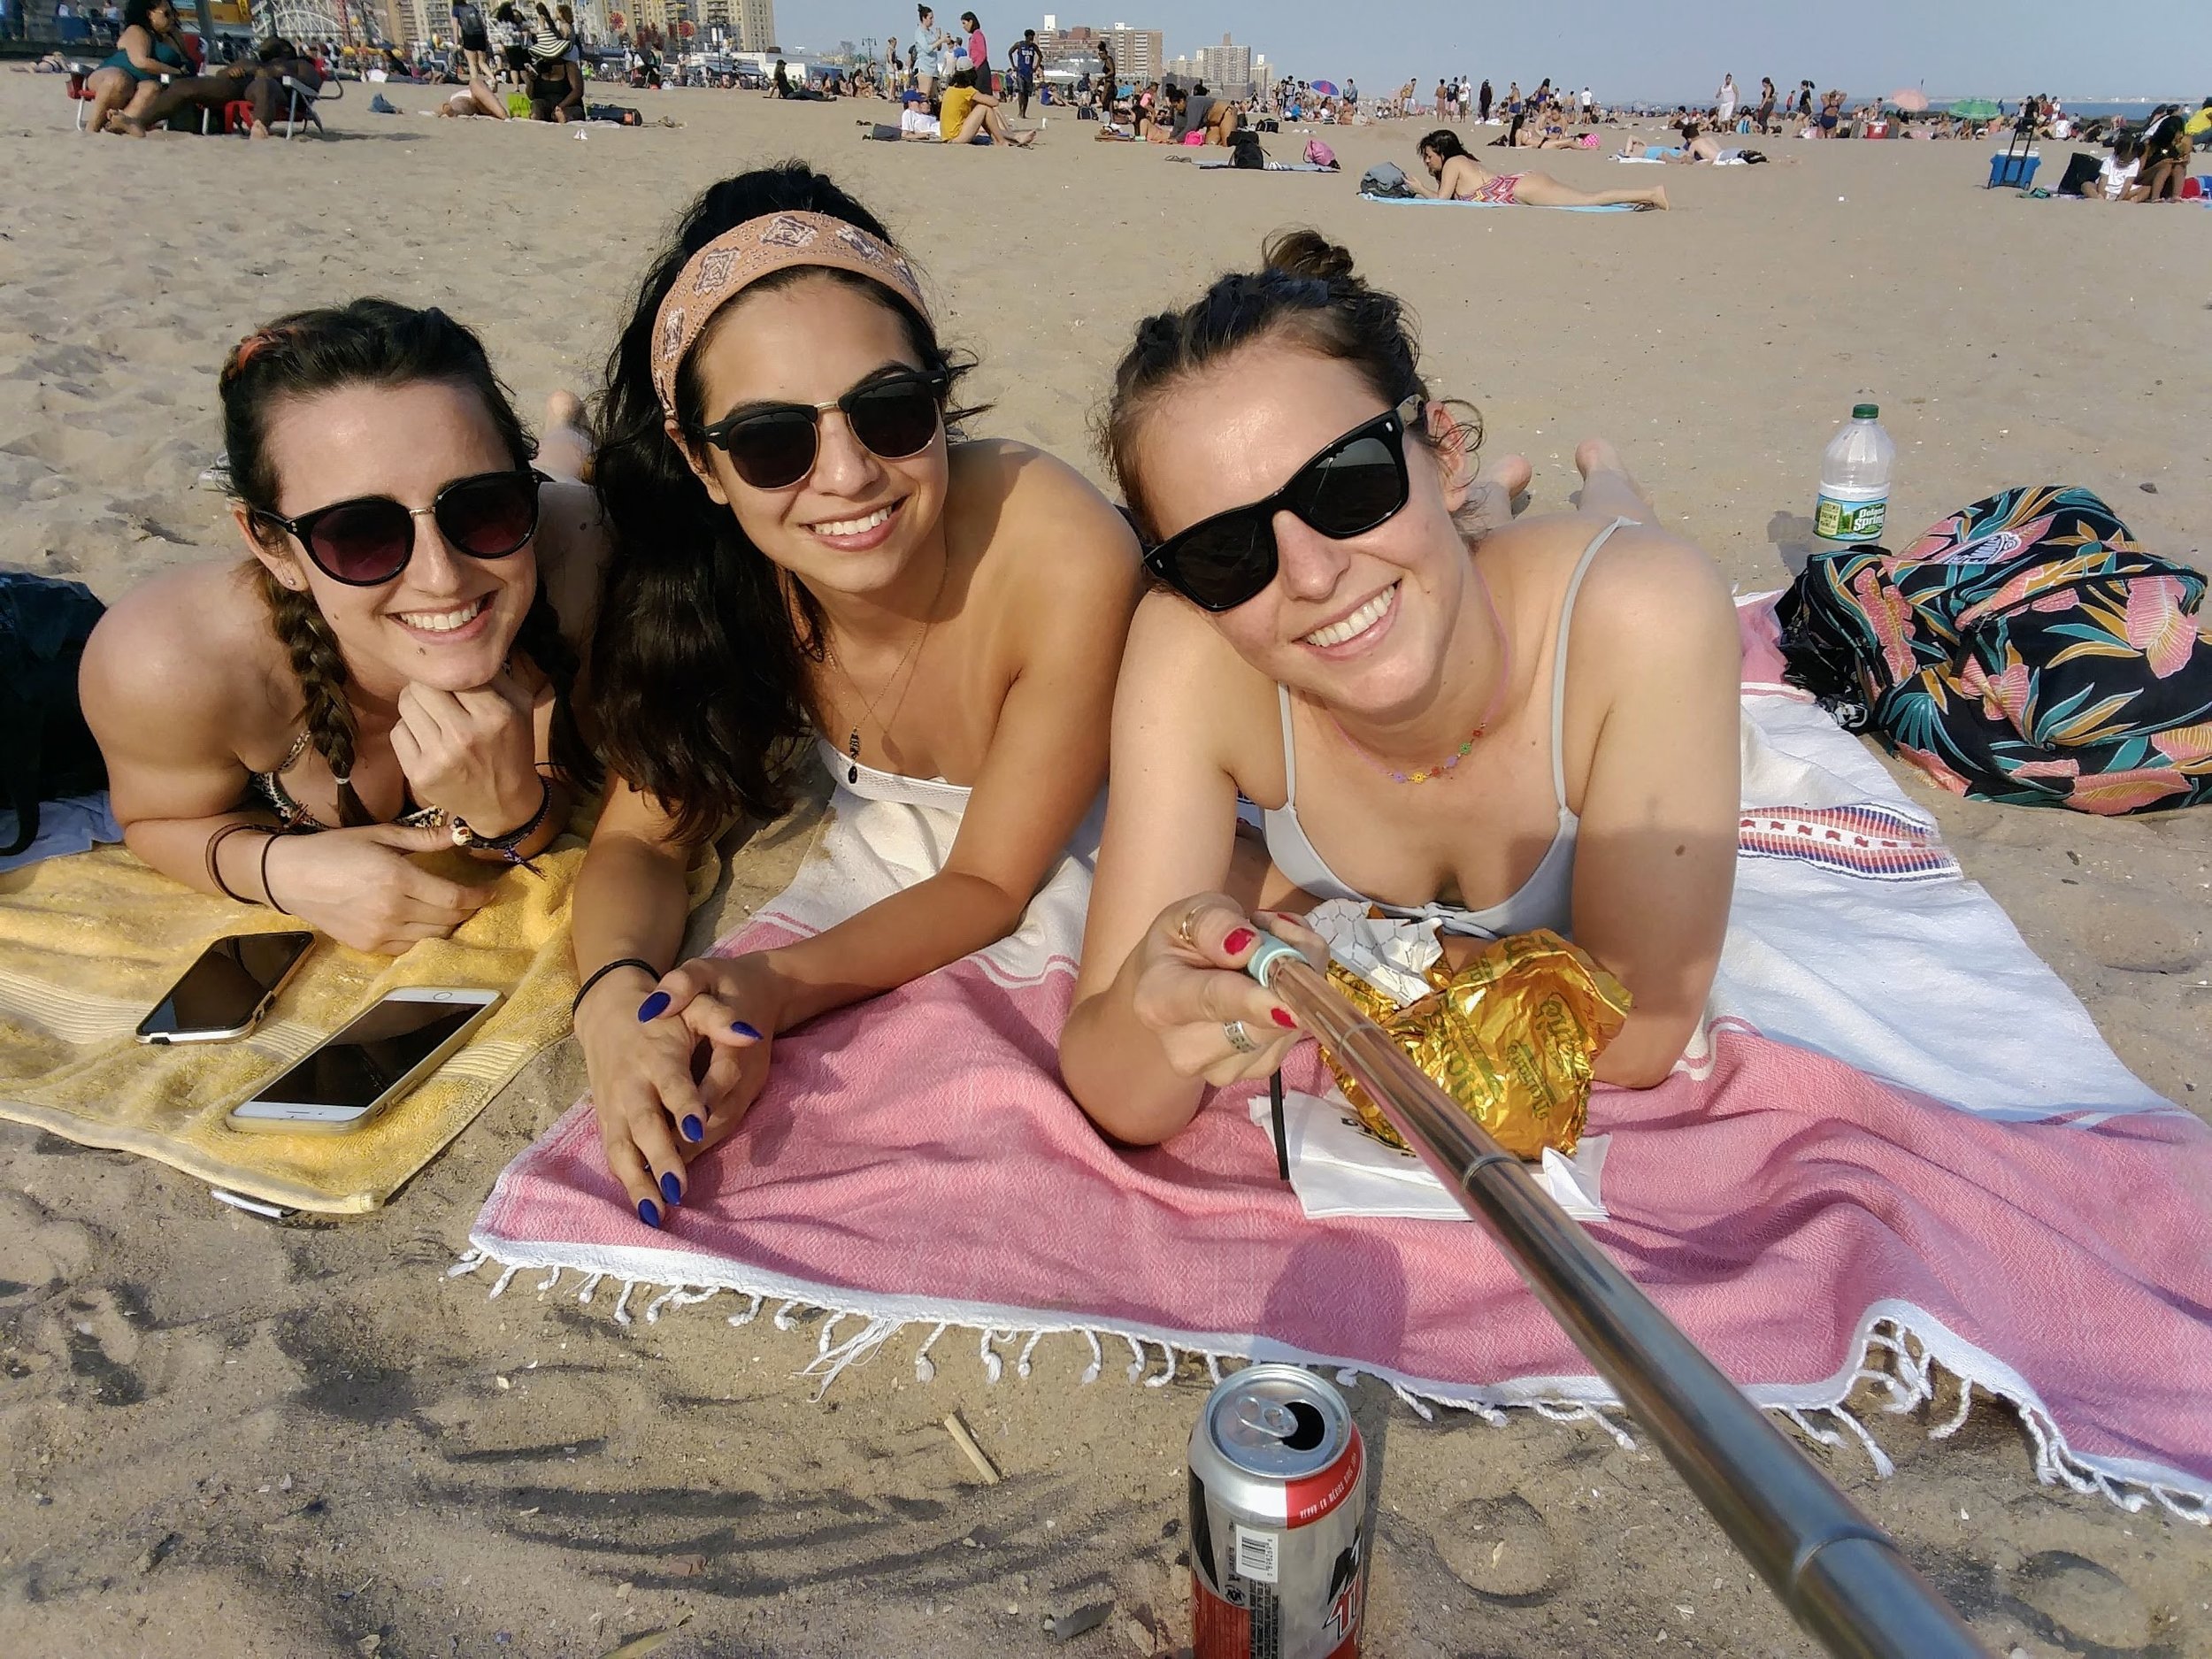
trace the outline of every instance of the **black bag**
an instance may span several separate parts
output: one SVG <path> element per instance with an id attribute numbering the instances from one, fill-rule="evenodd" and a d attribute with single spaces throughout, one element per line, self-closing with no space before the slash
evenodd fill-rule
<path id="1" fill-rule="evenodd" d="M 1267 159 L 1257 134 L 1240 129 L 1231 135 L 1231 166 L 1235 169 L 1250 170 L 1264 170 Z"/>
<path id="2" fill-rule="evenodd" d="M 585 116 L 588 121 L 612 123 L 630 127 L 642 126 L 642 114 L 634 108 L 612 104 L 600 104 L 588 105 Z"/>
<path id="3" fill-rule="evenodd" d="M 2101 175 L 2101 159 L 2094 155 L 2077 151 L 2070 155 L 2065 173 L 2057 187 L 2057 195 L 2070 196 L 2085 196 L 2095 192 Z"/>
<path id="4" fill-rule="evenodd" d="M 0 793 L 16 815 L 17 836 L 0 856 L 12 856 L 27 849 L 37 835 L 40 802 L 91 793 L 107 786 L 104 761 L 81 712 L 76 680 L 84 643 L 105 609 L 84 585 L 19 572 L 0 572 Z"/>
<path id="5" fill-rule="evenodd" d="M 1371 167 L 1363 174 L 1359 186 L 1359 194 L 1394 199 L 1411 199 L 1417 196 L 1402 171 L 1394 164 L 1385 162 Z"/>

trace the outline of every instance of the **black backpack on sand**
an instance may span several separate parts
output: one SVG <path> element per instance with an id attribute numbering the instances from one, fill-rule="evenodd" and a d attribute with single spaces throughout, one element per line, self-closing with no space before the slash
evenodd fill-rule
<path id="1" fill-rule="evenodd" d="M 0 849 L 0 856 L 13 856 L 27 849 L 37 836 L 40 802 L 92 793 L 106 787 L 105 764 L 78 706 L 77 677 L 84 643 L 105 609 L 84 585 L 19 572 L 0 572 L 0 803 L 15 811 L 17 832 L 13 843 Z"/>

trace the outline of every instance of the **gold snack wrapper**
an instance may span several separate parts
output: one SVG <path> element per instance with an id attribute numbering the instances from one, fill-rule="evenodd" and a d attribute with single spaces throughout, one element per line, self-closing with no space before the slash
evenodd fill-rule
<path id="1" fill-rule="evenodd" d="M 1585 1129 L 1594 1059 L 1623 1027 L 1632 1002 L 1626 988 L 1580 949 L 1548 929 L 1497 941 L 1455 974 L 1440 961 L 1427 972 L 1432 992 L 1402 1010 L 1342 967 L 1331 966 L 1333 986 L 1379 1025 L 1419 1067 L 1508 1150 L 1523 1159 L 1538 1159 L 1547 1146 L 1571 1156 Z M 1336 1080 L 1369 1132 L 1402 1149 L 1403 1141 L 1364 1091 L 1325 1055 Z"/>

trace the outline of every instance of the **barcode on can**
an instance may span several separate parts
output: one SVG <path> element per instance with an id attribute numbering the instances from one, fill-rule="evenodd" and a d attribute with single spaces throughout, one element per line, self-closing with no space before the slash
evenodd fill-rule
<path id="1" fill-rule="evenodd" d="M 1274 1584 L 1279 1578 L 1279 1535 L 1271 1532 L 1256 1531 L 1238 1524 L 1234 1528 L 1234 1571 L 1237 1575 L 1260 1582 Z"/>

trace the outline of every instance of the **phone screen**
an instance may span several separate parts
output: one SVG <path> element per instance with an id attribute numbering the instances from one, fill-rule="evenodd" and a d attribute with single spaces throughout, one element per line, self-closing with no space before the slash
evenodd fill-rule
<path id="1" fill-rule="evenodd" d="M 264 999 L 282 979 L 314 941 L 310 932 L 228 936 L 208 947 L 138 1028 L 143 1036 L 173 1036 L 181 1033 L 230 1032 L 247 1025 Z"/>
<path id="2" fill-rule="evenodd" d="M 273 1082 L 256 1091 L 256 1099 L 273 1104 L 320 1106 L 365 1111 L 393 1085 L 481 1011 L 480 1002 L 387 1000 L 373 1007 Z"/>

